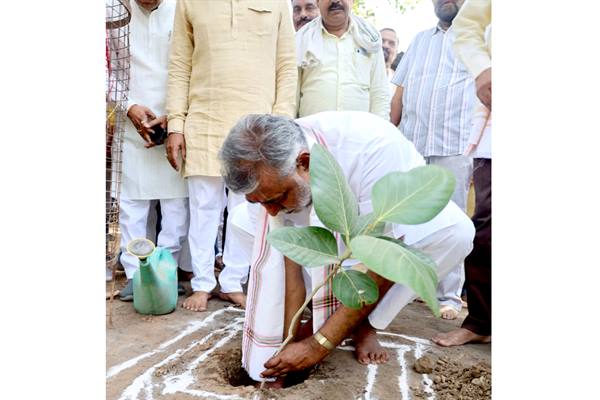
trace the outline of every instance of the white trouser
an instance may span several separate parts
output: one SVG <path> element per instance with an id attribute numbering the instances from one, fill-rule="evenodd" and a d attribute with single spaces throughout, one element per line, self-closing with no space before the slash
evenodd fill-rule
<path id="1" fill-rule="evenodd" d="M 147 235 L 146 237 L 155 242 L 157 238 L 156 228 L 158 220 L 157 207 L 159 200 L 151 200 L 149 213 L 147 221 Z M 179 257 L 177 260 L 179 268 L 187 272 L 192 272 L 191 262 L 191 258 L 188 240 L 186 232 L 186 234 L 179 253 Z M 186 197 L 186 213 L 189 213 L 189 204 Z M 162 224 L 162 216 L 161 218 L 161 226 Z M 187 223 L 189 226 L 189 222 L 185 222 Z M 189 221 L 189 216 L 187 220 Z"/>
<path id="2" fill-rule="evenodd" d="M 253 204 L 245 201 L 237 206 L 232 208 L 228 215 L 227 230 L 224 257 L 224 261 L 225 265 L 235 265 L 236 261 L 242 270 L 241 264 L 245 267 L 246 275 L 246 279 L 251 258 L 256 228 L 256 220 L 260 204 Z M 233 254 L 232 248 L 237 252 Z"/>
<path id="3" fill-rule="evenodd" d="M 253 207 L 253 205 L 245 201 L 244 195 L 237 194 L 229 191 L 227 204 L 228 212 L 225 240 L 223 254 L 223 261 L 224 267 L 219 276 L 219 283 L 221 287 L 221 291 L 225 293 L 242 292 L 242 284 L 247 282 L 251 257 L 252 241 L 249 246 L 239 245 L 236 234 L 230 235 L 231 230 L 232 212 L 238 205 L 243 204 Z M 254 232 L 254 226 L 251 231 Z"/>
<path id="4" fill-rule="evenodd" d="M 134 238 L 148 238 L 148 221 L 152 200 L 130 200 L 121 198 L 119 219 L 121 234 L 121 255 L 120 260 L 128 280 L 132 278 L 139 265 L 139 259 L 127 252 L 127 244 Z M 179 263 L 180 252 L 188 231 L 188 198 L 177 198 L 175 199 L 160 199 L 162 217 L 161 230 L 158 235 L 156 246 L 168 249 L 172 254 L 175 260 Z"/>
<path id="5" fill-rule="evenodd" d="M 451 171 L 454 175 L 456 179 L 455 190 L 451 199 L 457 204 L 459 208 L 466 212 L 468 196 L 472 173 L 472 158 L 461 155 L 453 156 L 433 156 L 425 157 L 427 163 L 444 167 Z M 462 308 L 461 294 L 465 279 L 464 263 L 460 262 L 440 281 L 437 290 L 437 297 L 441 306 L 447 305 L 458 311 Z"/>
<path id="6" fill-rule="evenodd" d="M 214 272 L 215 251 L 214 247 L 222 212 L 226 202 L 224 180 L 220 177 L 192 176 L 187 178 L 190 204 L 190 215 L 189 242 L 192 259 L 192 268 L 194 275 L 191 281 L 193 291 L 211 292 L 216 287 L 216 280 Z M 250 256 L 245 256 L 244 251 L 237 248 L 235 241 L 228 245 L 229 239 L 229 231 L 226 236 L 225 250 L 223 259 L 225 266 L 220 274 L 219 281 L 222 291 L 226 293 L 242 291 L 241 283 L 247 278 Z M 241 199 L 229 195 L 229 201 L 237 202 Z"/>
<path id="7" fill-rule="evenodd" d="M 429 256 L 436 263 L 438 279 L 442 281 L 458 264 L 462 265 L 464 258 L 472 251 L 475 230 L 471 220 L 466 216 L 455 224 L 442 229 L 411 245 L 413 247 L 420 250 Z M 394 284 L 382 299 L 369 316 L 369 322 L 374 328 L 385 329 L 402 309 L 415 298 L 415 293 L 405 285 Z"/>

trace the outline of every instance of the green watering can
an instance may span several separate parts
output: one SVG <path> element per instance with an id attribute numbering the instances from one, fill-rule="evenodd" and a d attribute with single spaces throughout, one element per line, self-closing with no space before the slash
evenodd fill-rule
<path id="1" fill-rule="evenodd" d="M 139 269 L 134 273 L 133 280 L 133 299 L 134 307 L 139 314 L 158 315 L 166 314 L 173 311 L 176 307 L 178 295 L 177 284 L 177 265 L 172 255 L 169 250 L 159 247 L 155 247 L 153 242 L 144 238 L 138 238 L 129 242 L 127 249 L 129 253 L 139 258 Z"/>

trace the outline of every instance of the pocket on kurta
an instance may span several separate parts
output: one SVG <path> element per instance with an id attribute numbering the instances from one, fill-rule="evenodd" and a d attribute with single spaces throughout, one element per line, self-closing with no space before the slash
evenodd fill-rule
<path id="1" fill-rule="evenodd" d="M 278 26 L 275 22 L 272 9 L 261 5 L 254 6 L 248 6 L 250 16 L 249 27 L 249 31 L 260 36 L 271 35 L 277 30 Z"/>
<path id="2" fill-rule="evenodd" d="M 354 60 L 356 83 L 363 89 L 367 89 L 370 87 L 371 73 L 371 59 L 368 55 L 364 54 L 364 50 L 360 49 L 355 49 L 354 56 Z"/>

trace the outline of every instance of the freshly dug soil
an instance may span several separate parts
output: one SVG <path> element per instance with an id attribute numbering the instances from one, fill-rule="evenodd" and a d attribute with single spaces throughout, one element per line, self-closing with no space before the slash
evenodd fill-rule
<path id="1" fill-rule="evenodd" d="M 442 357 L 438 358 L 435 364 L 431 358 L 426 355 L 415 361 L 414 370 L 425 370 L 430 371 L 422 373 L 432 373 L 430 378 L 433 382 L 433 388 L 436 394 L 436 398 L 442 400 L 476 400 L 491 399 L 491 367 L 489 363 L 485 362 L 480 362 L 474 365 L 467 367 L 456 361 L 451 360 L 447 357 Z M 419 388 L 412 388 L 414 391 L 415 398 L 424 399 L 430 396 Z"/>

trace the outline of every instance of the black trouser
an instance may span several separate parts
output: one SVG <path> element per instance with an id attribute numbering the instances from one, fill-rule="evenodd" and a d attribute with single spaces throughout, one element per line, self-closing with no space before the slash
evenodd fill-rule
<path id="1" fill-rule="evenodd" d="M 492 159 L 475 158 L 473 165 L 473 177 L 475 192 L 475 210 L 472 220 L 476 230 L 473 250 L 465 260 L 465 284 L 467 293 L 468 315 L 461 326 L 477 334 L 487 336 L 491 335 L 491 246 L 492 234 L 491 179 Z"/>

